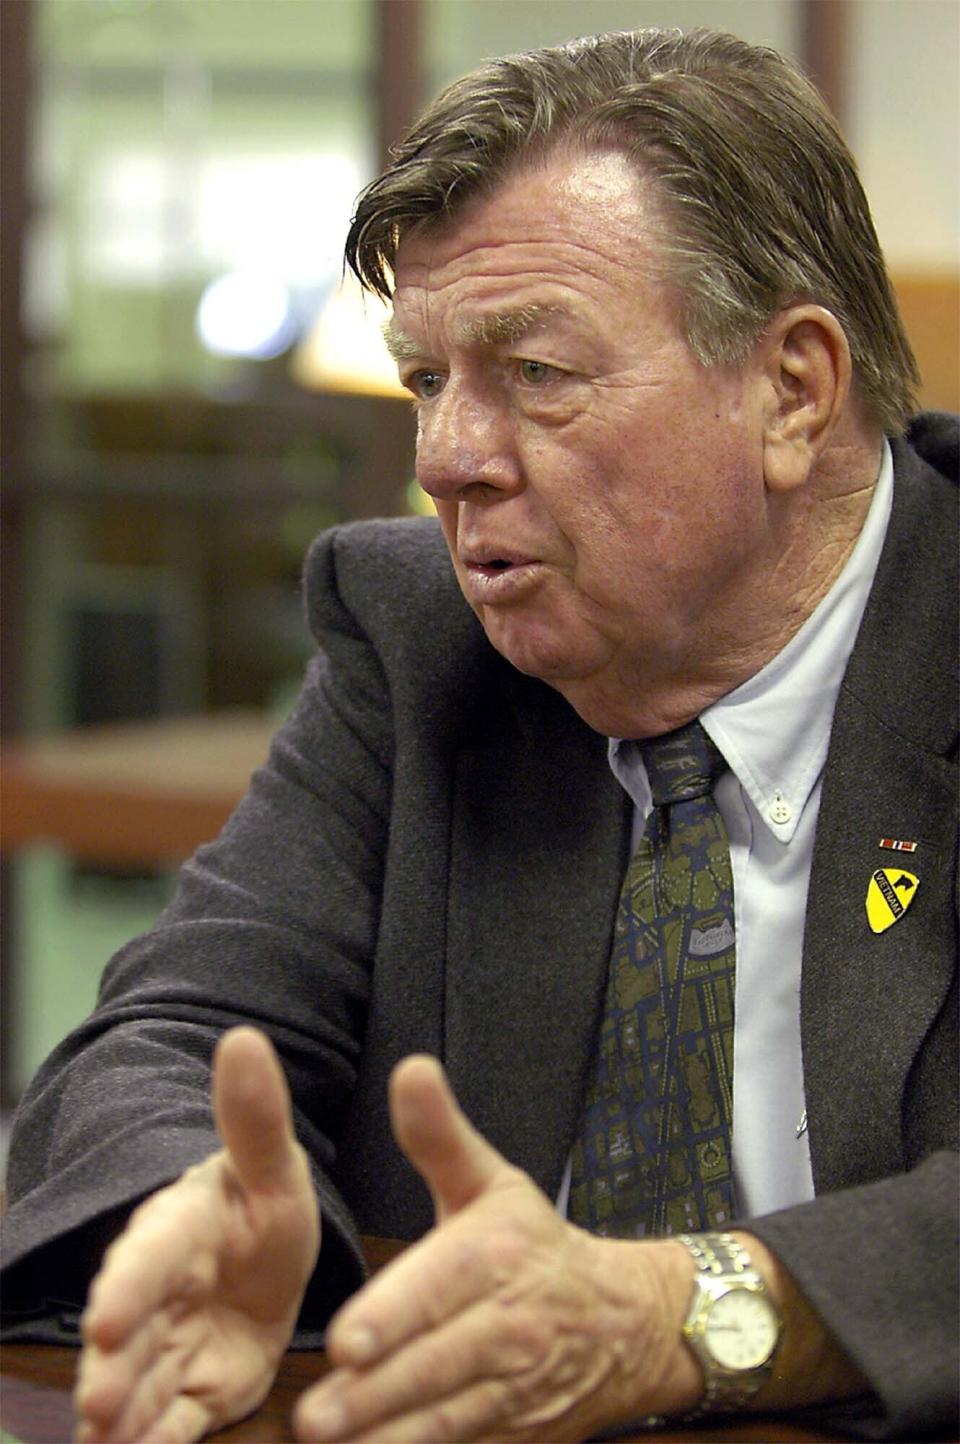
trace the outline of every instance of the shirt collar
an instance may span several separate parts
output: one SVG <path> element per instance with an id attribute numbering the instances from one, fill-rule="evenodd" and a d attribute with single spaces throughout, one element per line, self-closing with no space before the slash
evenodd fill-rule
<path id="1" fill-rule="evenodd" d="M 825 763 L 836 700 L 881 553 L 892 503 L 893 481 L 892 452 L 884 440 L 881 466 L 868 514 L 855 545 L 838 579 L 789 643 L 759 672 L 703 711 L 700 721 L 719 748 L 770 834 L 785 843 L 790 842 Z M 612 771 L 644 814 L 651 808 L 650 793 L 636 743 L 610 738 L 609 758 Z"/>

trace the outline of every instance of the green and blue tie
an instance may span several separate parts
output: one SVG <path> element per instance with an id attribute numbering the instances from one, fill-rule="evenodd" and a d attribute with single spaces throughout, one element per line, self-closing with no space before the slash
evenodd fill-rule
<path id="1" fill-rule="evenodd" d="M 736 1212 L 731 1149 L 735 951 L 732 874 L 726 830 L 712 793 L 726 763 L 698 721 L 640 745 L 655 807 L 626 875 L 619 903 L 605 1006 L 593 1075 L 588 1088 L 581 1133 L 573 1151 L 569 1217 L 599 1235 L 636 1238 L 727 1226 Z"/>

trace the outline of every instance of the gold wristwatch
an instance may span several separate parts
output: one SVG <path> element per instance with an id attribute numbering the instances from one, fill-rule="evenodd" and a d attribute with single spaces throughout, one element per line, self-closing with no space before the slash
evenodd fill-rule
<path id="1" fill-rule="evenodd" d="M 744 1248 L 726 1232 L 676 1236 L 690 1251 L 697 1265 L 692 1301 L 683 1329 L 684 1338 L 703 1368 L 706 1391 L 694 1415 L 738 1410 L 758 1391 L 769 1376 L 782 1325 L 780 1315 Z"/>

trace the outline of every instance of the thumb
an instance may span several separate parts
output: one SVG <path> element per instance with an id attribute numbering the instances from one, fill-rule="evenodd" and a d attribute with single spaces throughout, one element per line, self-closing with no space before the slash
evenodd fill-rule
<path id="1" fill-rule="evenodd" d="M 219 1041 L 214 1055 L 213 1092 L 214 1116 L 219 1133 L 244 1186 L 253 1192 L 289 1189 L 297 1177 L 299 1151 L 293 1127 L 291 1103 L 284 1073 L 271 1043 L 262 1032 L 245 1025 L 229 1030 Z"/>
<path id="2" fill-rule="evenodd" d="M 505 1159 L 474 1128 L 458 1106 L 440 1063 L 425 1055 L 414 1055 L 402 1061 L 394 1070 L 390 1084 L 390 1108 L 393 1131 L 399 1145 L 430 1188 L 439 1220 L 469 1204 L 493 1183 L 498 1174 L 509 1167 Z"/>

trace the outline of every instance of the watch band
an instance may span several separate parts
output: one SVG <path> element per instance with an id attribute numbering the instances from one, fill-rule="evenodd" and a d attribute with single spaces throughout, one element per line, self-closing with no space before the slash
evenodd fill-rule
<path id="1" fill-rule="evenodd" d="M 773 1354 L 781 1326 L 779 1316 L 768 1294 L 761 1276 L 753 1266 L 747 1250 L 730 1234 L 710 1232 L 696 1235 L 683 1234 L 675 1236 L 692 1254 L 698 1270 L 690 1309 L 684 1328 L 684 1336 L 704 1370 L 705 1390 L 699 1406 L 684 1418 L 694 1419 L 710 1413 L 729 1412 L 741 1408 L 759 1390 L 771 1372 Z M 774 1342 L 767 1357 L 754 1367 L 736 1368 L 725 1366 L 712 1356 L 704 1338 L 706 1324 L 710 1311 L 723 1296 L 740 1289 L 762 1297 L 770 1311 Z"/>
<path id="2" fill-rule="evenodd" d="M 676 1236 L 691 1252 L 697 1265 L 703 1272 L 717 1276 L 733 1273 L 763 1287 L 762 1279 L 753 1266 L 747 1250 L 729 1233 L 707 1232 L 700 1234 L 680 1234 Z"/>

